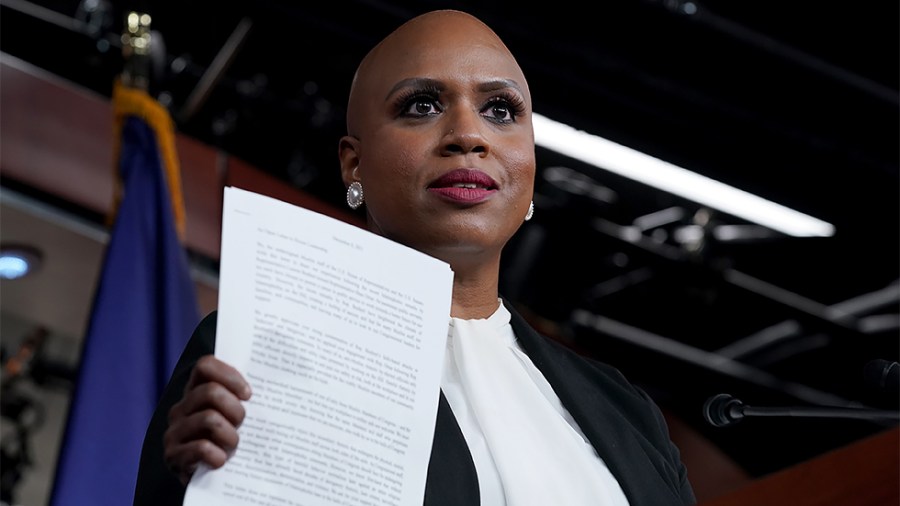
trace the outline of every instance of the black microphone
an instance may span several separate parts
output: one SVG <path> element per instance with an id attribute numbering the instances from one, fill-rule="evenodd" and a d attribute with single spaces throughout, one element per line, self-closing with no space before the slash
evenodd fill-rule
<path id="1" fill-rule="evenodd" d="M 723 427 L 735 424 L 745 417 L 749 416 L 768 417 L 809 417 L 832 418 L 847 418 L 874 421 L 895 421 L 900 420 L 900 411 L 859 408 L 825 407 L 757 407 L 747 406 L 741 401 L 729 394 L 722 393 L 709 398 L 704 404 L 703 411 L 705 420 L 712 425 L 718 427 Z"/>
<path id="2" fill-rule="evenodd" d="M 877 389 L 895 397 L 900 393 L 900 363 L 881 359 L 877 359 L 869 362 L 865 365 L 863 373 L 865 383 Z"/>

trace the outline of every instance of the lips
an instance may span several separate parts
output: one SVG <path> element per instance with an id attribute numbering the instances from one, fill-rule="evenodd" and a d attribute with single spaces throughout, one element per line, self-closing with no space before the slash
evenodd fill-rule
<path id="1" fill-rule="evenodd" d="M 469 169 L 457 169 L 443 175 L 428 185 L 428 191 L 448 200 L 463 203 L 476 203 L 485 200 L 498 190 L 498 185 L 491 177 L 481 171 Z"/>

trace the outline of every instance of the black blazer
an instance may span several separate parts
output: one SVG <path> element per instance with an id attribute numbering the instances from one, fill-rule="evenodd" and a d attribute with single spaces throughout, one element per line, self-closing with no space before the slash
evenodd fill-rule
<path id="1" fill-rule="evenodd" d="M 526 323 L 510 304 L 505 303 L 512 316 L 511 324 L 519 343 L 547 380 L 620 484 L 631 506 L 693 505 L 696 501 L 677 448 L 670 440 L 665 420 L 655 403 L 641 390 L 630 383 L 613 367 L 584 357 L 558 343 L 540 335 Z M 149 425 L 143 445 L 134 501 L 135 506 L 181 505 L 185 489 L 165 464 L 163 457 L 163 435 L 167 427 L 167 412 L 181 397 L 192 368 L 200 357 L 214 352 L 216 319 L 214 311 L 199 324 L 184 351 L 166 388 Z M 479 491 L 474 464 L 460 429 L 442 392 L 439 401 L 432 451 L 427 475 L 424 506 L 479 505 Z"/>

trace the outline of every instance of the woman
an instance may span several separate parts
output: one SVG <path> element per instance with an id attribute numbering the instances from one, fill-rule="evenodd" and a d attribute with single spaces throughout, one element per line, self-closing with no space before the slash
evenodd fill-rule
<path id="1" fill-rule="evenodd" d="M 469 14 L 446 10 L 427 13 L 405 23 L 374 48 L 360 64 L 350 92 L 347 117 L 348 134 L 339 141 L 339 160 L 351 207 L 365 206 L 369 230 L 449 263 L 454 272 L 449 341 L 424 502 L 430 505 L 486 504 L 618 504 L 645 505 L 693 504 L 695 499 L 677 448 L 671 443 L 663 416 L 651 400 L 610 366 L 585 359 L 535 332 L 497 293 L 502 248 L 531 213 L 535 160 L 530 91 L 516 60 L 493 31 Z M 251 397 L 250 386 L 235 369 L 213 357 L 216 319 L 208 317 L 195 332 L 150 425 L 144 447 L 135 504 L 179 504 L 192 471 L 202 462 L 214 468 L 222 466 L 238 443 L 237 428 L 245 415 L 241 403 Z"/>

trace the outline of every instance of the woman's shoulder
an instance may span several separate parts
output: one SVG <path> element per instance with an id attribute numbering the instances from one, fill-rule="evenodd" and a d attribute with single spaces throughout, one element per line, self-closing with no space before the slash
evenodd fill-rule
<path id="1" fill-rule="evenodd" d="M 649 397 L 645 391 L 624 375 L 620 369 L 614 365 L 587 354 L 561 341 L 538 331 L 520 314 L 513 308 L 509 308 L 511 315 L 511 322 L 518 341 L 531 360 L 551 383 L 555 387 L 569 388 L 579 391 L 593 391 L 597 397 L 604 397 L 604 402 L 629 410 L 648 403 Z"/>
<path id="2" fill-rule="evenodd" d="M 195 328 L 190 338 L 187 342 L 175 367 L 173 375 L 188 374 L 198 359 L 204 355 L 213 354 L 215 350 L 217 315 L 217 311 L 214 310 L 202 318 Z"/>
<path id="3" fill-rule="evenodd" d="M 506 305 L 510 312 L 511 318 L 510 322 L 520 344 L 533 361 L 541 368 L 537 363 L 549 360 L 559 363 L 566 369 L 572 368 L 589 371 L 611 382 L 618 383 L 624 386 L 631 386 L 630 382 L 626 379 L 619 369 L 610 364 L 597 359 L 584 353 L 565 343 L 560 339 L 552 337 L 539 331 L 527 320 L 506 300 Z"/>
<path id="4" fill-rule="evenodd" d="M 213 310 L 201 319 L 201 320 L 196 327 L 191 338 L 191 341 L 199 340 L 210 343 L 214 345 L 216 336 L 217 322 L 218 310 Z"/>

